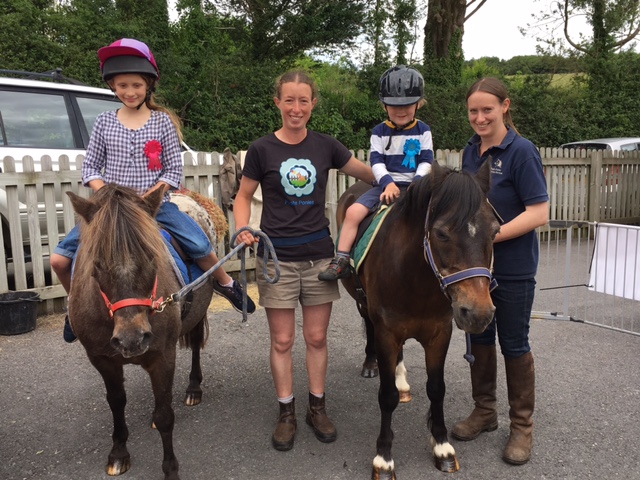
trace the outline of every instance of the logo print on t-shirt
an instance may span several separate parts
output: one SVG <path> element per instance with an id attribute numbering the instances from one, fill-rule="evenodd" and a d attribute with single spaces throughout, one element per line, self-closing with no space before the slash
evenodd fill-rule
<path id="1" fill-rule="evenodd" d="M 313 192 L 316 181 L 316 171 L 309 159 L 298 159 L 290 158 L 282 163 L 280 169 L 281 179 L 281 183 L 285 191 L 289 195 L 294 195 L 298 197 L 305 195 L 309 195 Z"/>

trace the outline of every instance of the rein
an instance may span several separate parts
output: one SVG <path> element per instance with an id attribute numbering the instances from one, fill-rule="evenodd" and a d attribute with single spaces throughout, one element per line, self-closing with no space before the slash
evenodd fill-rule
<path id="1" fill-rule="evenodd" d="M 244 231 L 249 231 L 253 236 L 263 239 L 265 246 L 263 261 L 263 273 L 267 283 L 274 284 L 280 279 L 280 272 L 278 260 L 272 243 L 268 236 L 260 231 L 256 231 L 247 226 L 237 230 L 231 239 L 231 244 L 235 244 L 238 234 Z M 177 292 L 170 295 L 160 305 L 163 310 L 166 305 L 176 302 L 179 302 L 187 293 L 199 287 L 224 263 L 247 246 L 243 243 L 238 245 L 233 249 L 213 266 L 194 281 L 186 285 Z M 243 322 L 247 322 L 247 300 L 246 277 L 246 264 L 245 255 L 241 255 L 241 280 L 243 287 Z M 273 259 L 275 267 L 275 274 L 273 278 L 269 277 L 267 270 L 267 263 L 270 255 Z"/>
<path id="2" fill-rule="evenodd" d="M 163 297 L 155 298 L 157 293 L 158 279 L 156 275 L 156 277 L 153 289 L 149 298 L 130 298 L 111 303 L 106 294 L 100 289 L 101 294 L 109 311 L 110 317 L 113 318 L 115 312 L 120 309 L 132 306 L 144 306 L 150 308 L 152 313 L 164 311 L 165 307 L 171 303 L 178 302 L 189 292 L 199 287 L 224 263 L 233 256 L 245 248 L 244 243 L 237 246 L 230 252 L 212 267 L 195 280 L 182 288 L 177 292 L 170 295 L 165 300 Z M 262 238 L 266 246 L 263 259 L 263 272 L 267 282 L 273 284 L 279 280 L 280 272 L 278 261 L 271 241 L 266 234 L 260 231 L 255 231 L 249 227 L 243 227 L 236 232 L 231 240 L 231 244 L 235 243 L 236 238 L 238 234 L 246 230 L 250 231 L 253 236 Z M 243 322 L 247 321 L 247 299 L 245 255 L 241 255 L 241 279 L 243 286 Z M 270 255 L 273 258 L 275 266 L 275 274 L 273 278 L 269 277 L 267 270 L 267 263 Z"/>

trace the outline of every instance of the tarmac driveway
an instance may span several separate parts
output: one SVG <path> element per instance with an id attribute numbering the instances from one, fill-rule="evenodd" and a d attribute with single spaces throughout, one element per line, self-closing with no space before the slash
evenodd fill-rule
<path id="1" fill-rule="evenodd" d="M 270 437 L 278 410 L 268 364 L 268 335 L 265 313 L 261 307 L 245 324 L 234 310 L 215 308 L 210 315 L 211 337 L 202 357 L 205 379 L 203 404 L 189 408 L 182 404 L 191 354 L 180 350 L 174 392 L 176 419 L 174 438 L 182 480 L 324 479 L 369 479 L 379 424 L 377 400 L 378 380 L 359 377 L 364 345 L 362 326 L 353 302 L 346 294 L 335 304 L 330 333 L 330 361 L 327 386 L 328 410 L 338 429 L 338 440 L 331 445 L 318 442 L 304 421 L 307 393 L 302 336 L 299 332 L 295 350 L 295 390 L 298 406 L 298 432 L 293 450 L 279 453 L 270 446 Z M 640 337 L 582 324 L 548 320 L 533 320 L 531 335 L 537 369 L 537 399 L 534 454 L 529 464 L 515 468 L 502 462 L 501 453 L 509 428 L 503 365 L 499 365 L 499 429 L 468 443 L 452 440 L 462 467 L 456 475 L 436 471 L 429 450 L 425 422 L 428 405 L 422 349 L 415 341 L 408 342 L 405 354 L 414 400 L 398 407 L 394 416 L 394 457 L 399 480 L 445 478 L 458 479 L 640 479 L 640 371 L 638 364 Z M 107 480 L 104 468 L 111 443 L 112 422 L 101 378 L 89 363 L 79 342 L 68 346 L 62 339 L 62 315 L 39 317 L 37 329 L 27 334 L 0 337 L 0 480 L 26 479 Z M 133 366 L 126 369 L 128 400 L 127 413 L 132 467 L 122 480 L 161 480 L 161 443 L 158 433 L 149 427 L 153 401 L 147 374 Z M 464 335 L 455 331 L 447 363 L 446 421 L 449 428 L 471 410 L 468 366 L 463 359 Z"/>

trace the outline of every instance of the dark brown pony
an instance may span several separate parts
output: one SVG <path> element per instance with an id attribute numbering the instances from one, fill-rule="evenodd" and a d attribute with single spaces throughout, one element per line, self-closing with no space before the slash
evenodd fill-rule
<path id="1" fill-rule="evenodd" d="M 458 471 L 459 466 L 454 448 L 449 444 L 444 420 L 443 403 L 445 393 L 444 366 L 452 332 L 452 318 L 459 328 L 469 333 L 481 333 L 493 318 L 495 309 L 490 296 L 492 242 L 499 229 L 499 224 L 486 196 L 490 186 L 489 163 L 476 176 L 442 167 L 434 162 L 430 174 L 415 182 L 388 213 L 359 270 L 357 279 L 354 275 L 343 280 L 344 286 L 358 303 L 363 318 L 373 326 L 373 338 L 380 378 L 378 400 L 381 413 L 381 427 L 377 442 L 377 454 L 373 462 L 373 479 L 396 479 L 391 451 L 393 435 L 391 427 L 393 413 L 399 402 L 399 391 L 396 385 L 395 374 L 404 341 L 415 338 L 424 347 L 427 375 L 426 391 L 431 403 L 427 423 L 432 436 L 433 453 L 437 469 L 448 472 Z M 346 209 L 362 192 L 362 186 L 353 186 L 340 197 L 338 209 L 338 225 L 342 224 Z M 364 290 L 365 299 L 358 292 Z M 368 353 L 374 352 L 370 345 Z"/>
<path id="2" fill-rule="evenodd" d="M 162 300 L 181 290 L 158 227 L 154 219 L 163 197 L 160 188 L 143 199 L 129 188 L 107 184 L 87 200 L 69 193 L 74 209 L 81 218 L 81 245 L 78 251 L 69 299 L 69 314 L 75 333 L 86 350 L 89 360 L 103 377 L 114 422 L 113 443 L 106 468 L 108 475 L 119 475 L 130 469 L 130 456 L 126 446 L 128 431 L 125 420 L 126 397 L 123 370 L 125 364 L 138 364 L 149 373 L 155 400 L 153 422 L 161 435 L 164 454 L 162 465 L 166 480 L 179 480 L 178 465 L 173 448 L 174 412 L 171 405 L 177 343 L 179 339 L 192 349 L 192 367 L 185 402 L 188 406 L 200 403 L 202 395 L 201 387 L 200 351 L 209 332 L 206 315 L 213 291 L 212 279 L 194 291 L 185 317 L 181 319 L 182 302 L 166 303 Z"/>

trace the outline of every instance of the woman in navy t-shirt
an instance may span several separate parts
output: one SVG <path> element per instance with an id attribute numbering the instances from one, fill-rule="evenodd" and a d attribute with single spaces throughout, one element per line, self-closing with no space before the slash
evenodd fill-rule
<path id="1" fill-rule="evenodd" d="M 501 229 L 494 242 L 494 275 L 498 282 L 498 288 L 491 293 L 496 310 L 494 320 L 482 334 L 471 335 L 472 351 L 476 361 L 471 368 L 472 395 L 476 406 L 467 419 L 456 423 L 451 435 L 460 440 L 472 440 L 482 432 L 497 430 L 496 391 L 496 332 L 505 364 L 511 425 L 509 439 L 503 453 L 503 461 L 517 465 L 527 463 L 531 455 L 533 422 L 532 417 L 535 400 L 535 378 L 534 361 L 528 338 L 535 287 L 535 278 L 538 262 L 538 247 L 535 229 L 548 223 L 548 195 L 541 159 L 537 148 L 528 140 L 519 135 L 513 123 L 510 112 L 510 102 L 505 85 L 498 79 L 489 77 L 477 81 L 467 92 L 468 119 L 476 134 L 470 139 L 463 153 L 463 170 L 476 172 L 485 161 L 491 162 L 492 182 L 488 198 L 502 219 Z"/>

